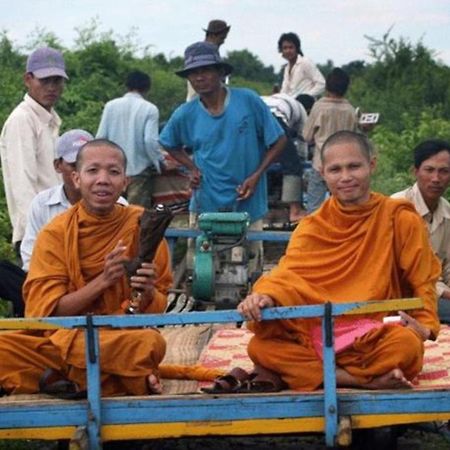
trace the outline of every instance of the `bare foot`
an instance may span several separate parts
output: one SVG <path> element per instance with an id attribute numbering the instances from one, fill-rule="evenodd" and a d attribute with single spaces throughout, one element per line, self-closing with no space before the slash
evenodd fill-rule
<path id="1" fill-rule="evenodd" d="M 372 382 L 368 383 L 365 387 L 372 389 L 411 389 L 413 386 L 411 382 L 406 379 L 401 369 L 396 368 L 383 375 L 373 379 Z"/>
<path id="2" fill-rule="evenodd" d="M 150 395 L 151 394 L 162 394 L 162 386 L 159 380 L 154 374 L 150 374 L 147 378 L 147 381 Z"/>

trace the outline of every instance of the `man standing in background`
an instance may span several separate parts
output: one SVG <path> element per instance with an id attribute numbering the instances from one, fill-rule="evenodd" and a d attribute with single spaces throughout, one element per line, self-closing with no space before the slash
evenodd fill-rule
<path id="1" fill-rule="evenodd" d="M 436 286 L 438 297 L 438 313 L 440 321 L 444 323 L 450 323 L 450 204 L 443 196 L 450 183 L 450 143 L 440 139 L 430 139 L 419 144 L 414 150 L 414 174 L 417 182 L 403 191 L 393 194 L 392 198 L 405 198 L 413 203 L 417 211 L 421 216 L 426 224 L 430 237 L 432 247 L 442 264 L 442 275 Z"/>
<path id="2" fill-rule="evenodd" d="M 206 32 L 204 41 L 209 42 L 217 46 L 218 50 L 225 41 L 231 27 L 225 21 L 221 20 L 211 20 L 208 25 L 207 29 L 202 29 Z M 189 81 L 187 83 L 187 89 L 188 89 L 186 101 L 189 101 L 196 96 L 196 93 Z"/>
<path id="3" fill-rule="evenodd" d="M 0 138 L 0 151 L 4 185 L 9 215 L 13 230 L 12 240 L 18 254 L 21 241 L 24 235 L 28 208 L 36 193 L 60 183 L 60 179 L 53 166 L 55 143 L 58 136 L 61 120 L 53 108 L 63 92 L 65 79 L 68 79 L 62 54 L 58 50 L 48 47 L 42 47 L 30 54 L 27 60 L 24 82 L 27 89 L 24 99 L 13 111 L 4 124 Z"/>
<path id="4" fill-rule="evenodd" d="M 123 148 L 127 158 L 127 170 L 126 175 L 131 178 L 126 191 L 129 204 L 137 204 L 150 209 L 152 202 L 153 180 L 156 174 L 160 172 L 160 164 L 162 157 L 158 142 L 158 134 L 159 110 L 154 104 L 145 99 L 151 87 L 151 79 L 147 74 L 137 70 L 129 73 L 126 82 L 128 92 L 122 97 L 112 100 L 105 105 L 97 133 L 97 138 L 104 138 L 116 143 Z"/>
<path id="5" fill-rule="evenodd" d="M 307 95 L 316 98 L 323 93 L 325 86 L 325 80 L 322 74 L 313 62 L 308 58 L 304 56 L 301 47 L 301 43 L 299 37 L 294 33 L 283 33 L 279 39 L 278 44 L 278 50 L 288 62 L 284 69 L 283 80 L 280 92 L 295 98 L 300 94 Z"/>

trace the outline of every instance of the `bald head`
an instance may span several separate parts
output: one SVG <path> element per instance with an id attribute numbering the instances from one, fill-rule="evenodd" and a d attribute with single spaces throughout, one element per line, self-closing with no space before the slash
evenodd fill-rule
<path id="1" fill-rule="evenodd" d="M 352 131 L 344 130 L 346 131 L 339 131 L 333 134 L 327 138 L 322 147 L 320 151 L 320 156 L 322 164 L 323 166 L 324 162 L 324 155 L 327 150 L 331 147 L 335 145 L 346 144 L 351 144 L 356 146 L 361 152 L 365 158 L 369 161 L 373 158 L 374 154 L 374 150 L 372 145 L 368 138 L 363 134 Z"/>
<path id="2" fill-rule="evenodd" d="M 83 155 L 87 149 L 96 147 L 96 153 L 102 154 L 102 149 L 107 148 L 117 150 L 120 154 L 122 158 L 124 171 L 126 170 L 127 164 L 127 159 L 125 153 L 121 147 L 117 144 L 107 139 L 94 139 L 90 141 L 83 145 L 79 151 L 75 162 L 77 171 L 80 171 L 83 164 Z"/>

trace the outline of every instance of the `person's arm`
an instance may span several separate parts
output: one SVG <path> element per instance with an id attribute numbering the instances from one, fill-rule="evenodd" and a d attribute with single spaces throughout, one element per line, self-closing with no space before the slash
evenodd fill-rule
<path id="1" fill-rule="evenodd" d="M 150 106 L 144 130 L 144 136 L 145 148 L 149 157 L 153 163 L 158 172 L 161 172 L 160 167 L 163 157 L 158 140 L 159 136 L 159 110 L 153 105 L 148 105 Z"/>
<path id="2" fill-rule="evenodd" d="M 102 114 L 98 128 L 96 135 L 96 138 L 108 138 L 108 128 L 107 130 L 109 120 L 108 119 L 108 104 L 106 104 L 103 110 Z"/>
<path id="3" fill-rule="evenodd" d="M 278 139 L 270 148 L 266 153 L 262 161 L 256 171 L 251 174 L 237 189 L 239 201 L 244 200 L 250 197 L 254 192 L 257 184 L 261 176 L 264 172 L 280 155 L 284 149 L 287 142 L 287 139 L 285 135 L 281 135 Z"/>
<path id="4" fill-rule="evenodd" d="M 173 158 L 188 169 L 190 173 L 190 182 L 191 188 L 195 189 L 200 186 L 201 176 L 201 172 L 197 167 L 194 162 L 183 148 L 165 148 L 166 152 L 167 150 Z"/>
<path id="5" fill-rule="evenodd" d="M 427 231 L 421 217 L 411 210 L 402 210 L 397 213 L 394 227 L 395 239 L 395 251 L 404 282 L 408 283 L 412 289 L 413 296 L 422 298 L 424 302 L 424 308 L 406 312 L 422 326 L 422 330 L 419 334 L 422 338 L 426 333 L 431 339 L 435 339 L 439 331 L 439 320 L 437 314 L 437 298 L 435 286 L 441 271 L 441 266 L 430 245 Z M 429 331 L 423 331 L 423 327 Z"/>

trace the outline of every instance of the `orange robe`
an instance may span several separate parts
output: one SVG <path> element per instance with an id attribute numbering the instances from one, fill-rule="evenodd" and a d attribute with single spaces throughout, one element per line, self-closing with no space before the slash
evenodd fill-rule
<path id="1" fill-rule="evenodd" d="M 137 254 L 138 238 L 138 221 L 142 211 L 141 207 L 116 205 L 112 213 L 104 217 L 90 215 L 81 202 L 55 218 L 42 230 L 37 239 L 30 265 L 30 270 L 23 289 L 26 306 L 26 317 L 52 316 L 59 299 L 66 294 L 79 290 L 103 271 L 105 256 L 115 248 L 120 239 L 126 247 L 126 254 L 130 258 Z M 62 371 L 67 378 L 78 383 L 82 389 L 86 387 L 85 342 L 83 330 L 71 330 L 61 329 L 53 332 L 22 332 L 6 333 L 0 336 L 0 385 L 10 393 L 32 393 L 38 391 L 38 381 L 43 371 L 48 367 Z M 101 362 L 102 395 L 134 394 L 141 395 L 148 393 L 146 379 L 150 373 L 158 373 L 158 366 L 165 354 L 165 341 L 156 329 L 127 329 L 123 330 L 103 329 L 99 334 Z M 166 241 L 161 242 L 154 261 L 157 267 L 158 277 L 156 281 L 154 298 L 146 313 L 162 313 L 166 305 L 166 293 L 172 282 L 169 249 Z M 109 314 L 124 314 L 120 304 L 130 296 L 130 289 L 126 275 L 119 282 L 108 288 L 87 310 L 80 313 Z"/>
<path id="2" fill-rule="evenodd" d="M 260 278 L 252 291 L 272 296 L 277 306 L 286 306 L 319 304 L 329 301 L 335 303 L 404 298 L 415 296 L 424 299 L 424 309 L 407 312 L 430 329 L 434 339 L 440 330 L 437 316 L 435 284 L 440 274 L 440 265 L 429 244 L 426 230 L 421 219 L 409 202 L 387 198 L 373 192 L 365 205 L 343 207 L 333 196 L 314 214 L 302 220 L 292 236 L 285 255 L 269 274 Z M 311 390 L 320 387 L 323 381 L 323 366 L 312 345 L 311 328 L 320 324 L 319 319 L 297 319 L 293 320 L 251 323 L 255 336 L 249 344 L 248 352 L 253 361 L 278 373 L 292 389 Z M 336 355 L 336 364 L 357 378 L 358 382 L 365 383 L 396 368 L 402 369 L 408 379 L 412 379 L 422 368 L 423 343 L 420 337 L 408 328 L 391 325 L 385 325 L 356 339 L 352 346 Z M 389 313 L 356 316 L 380 320 Z M 352 319 L 337 319 L 343 321 Z"/>

